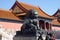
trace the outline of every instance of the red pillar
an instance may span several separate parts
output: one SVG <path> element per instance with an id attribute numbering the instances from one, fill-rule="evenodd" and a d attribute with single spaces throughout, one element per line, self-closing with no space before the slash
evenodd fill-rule
<path id="1" fill-rule="evenodd" d="M 39 26 L 41 29 L 41 21 L 39 19 Z"/>
<path id="2" fill-rule="evenodd" d="M 46 31 L 46 22 L 44 22 L 44 28 Z"/>
<path id="3" fill-rule="evenodd" d="M 50 22 L 50 30 L 52 30 L 52 27 Z"/>
<path id="4" fill-rule="evenodd" d="M 49 23 L 49 30 L 51 30 L 51 23 Z"/>

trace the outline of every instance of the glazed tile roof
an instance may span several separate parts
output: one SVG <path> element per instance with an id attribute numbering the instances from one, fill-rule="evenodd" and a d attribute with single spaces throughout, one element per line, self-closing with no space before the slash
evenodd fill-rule
<path id="1" fill-rule="evenodd" d="M 54 25 L 59 25 L 60 27 L 60 22 L 56 19 L 54 19 L 54 21 L 53 19 L 51 23 Z"/>
<path id="2" fill-rule="evenodd" d="M 21 20 L 18 18 L 14 15 L 13 14 L 11 11 L 3 10 L 1 8 L 0 13 L 0 18 L 8 19 L 15 20 Z"/>
<path id="3" fill-rule="evenodd" d="M 54 20 L 53 19 L 51 23 L 54 25 L 59 25 L 60 27 L 60 22 L 58 20 L 58 15 L 60 15 L 60 9 L 58 9 L 52 16 Z"/>
<path id="4" fill-rule="evenodd" d="M 21 8 L 19 9 L 23 9 L 25 11 L 32 9 L 36 10 L 37 11 L 39 16 L 42 17 L 52 19 L 52 17 L 47 14 L 38 7 L 34 6 L 24 3 L 17 1 L 14 3 L 16 4 Z M 13 9 L 14 4 L 12 7 Z M 25 15 L 25 14 L 24 13 L 24 15 Z"/>
<path id="5" fill-rule="evenodd" d="M 47 14 L 43 11 L 42 12 L 41 8 L 34 6 L 30 5 L 20 2 L 19 1 L 20 5 L 22 5 L 25 9 L 30 10 L 28 9 L 33 9 L 37 11 L 39 16 L 47 18 L 51 18 L 52 20 L 52 17 Z"/>

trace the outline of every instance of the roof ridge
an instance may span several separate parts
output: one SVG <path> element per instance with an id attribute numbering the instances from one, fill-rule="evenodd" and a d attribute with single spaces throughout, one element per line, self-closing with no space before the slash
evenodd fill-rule
<path id="1" fill-rule="evenodd" d="M 48 16 L 53 17 L 49 15 L 45 12 L 39 7 L 39 8 L 42 12 Z"/>
<path id="2" fill-rule="evenodd" d="M 54 14 L 51 16 L 55 16 L 53 15 L 57 14 L 57 12 L 60 12 L 60 11 L 59 7 Z"/>
<path id="3" fill-rule="evenodd" d="M 29 6 L 35 7 L 38 8 L 38 7 L 27 3 L 19 1 L 17 1 L 17 2 L 28 5 Z"/>

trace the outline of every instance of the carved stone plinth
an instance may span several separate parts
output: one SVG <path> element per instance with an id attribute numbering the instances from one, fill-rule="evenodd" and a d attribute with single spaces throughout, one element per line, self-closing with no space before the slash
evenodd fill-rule
<path id="1" fill-rule="evenodd" d="M 13 40 L 37 40 L 37 38 L 35 34 L 25 34 L 19 31 L 17 31 L 15 36 L 14 36 Z"/>
<path id="2" fill-rule="evenodd" d="M 12 39 L 17 40 L 37 40 L 37 38 L 32 36 L 33 37 L 29 37 L 21 36 L 17 36 Z"/>

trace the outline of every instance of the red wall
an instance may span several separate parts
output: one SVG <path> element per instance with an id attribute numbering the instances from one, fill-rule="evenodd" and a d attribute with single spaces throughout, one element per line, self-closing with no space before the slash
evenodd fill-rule
<path id="1" fill-rule="evenodd" d="M 52 30 L 60 31 L 60 27 L 58 26 L 52 26 Z"/>
<path id="2" fill-rule="evenodd" d="M 18 23 L 6 22 L 0 22 L 0 27 L 2 27 L 6 29 L 12 29 L 17 30 L 21 30 L 20 27 L 21 29 L 22 23 Z"/>

